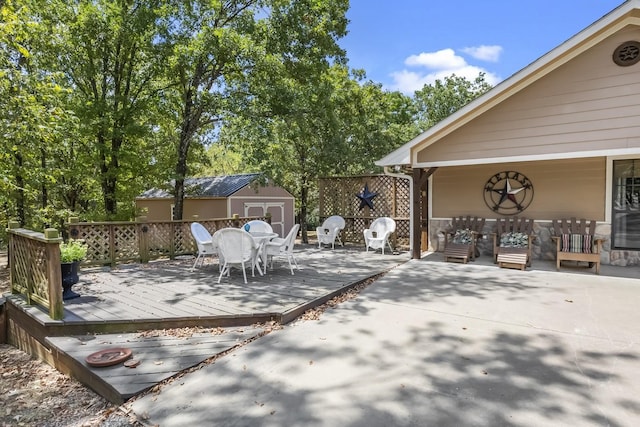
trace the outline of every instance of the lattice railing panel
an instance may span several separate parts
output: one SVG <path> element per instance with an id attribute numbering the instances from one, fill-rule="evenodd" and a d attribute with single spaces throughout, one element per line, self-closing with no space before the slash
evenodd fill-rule
<path id="1" fill-rule="evenodd" d="M 102 265 L 111 263 L 111 254 L 110 250 L 111 236 L 111 226 L 107 224 L 74 224 L 69 233 L 71 238 L 83 240 L 88 246 L 87 255 L 83 263 L 96 264 Z"/>
<path id="2" fill-rule="evenodd" d="M 26 296 L 28 303 L 36 302 L 46 308 L 50 308 L 50 301 L 48 277 L 49 261 L 46 254 L 46 243 L 17 234 L 13 234 L 11 237 L 10 263 L 12 271 L 11 278 L 11 286 L 12 292 L 19 293 Z"/>
<path id="3" fill-rule="evenodd" d="M 170 255 L 172 251 L 171 249 L 173 244 L 173 223 L 162 222 L 160 223 L 150 223 L 142 225 L 141 228 L 147 240 L 148 247 L 148 251 L 150 259 L 154 259 Z"/>
<path id="4" fill-rule="evenodd" d="M 138 225 L 134 223 L 135 224 L 116 224 L 113 226 L 114 244 L 114 252 L 116 261 L 134 261 L 140 259 L 139 250 Z"/>
<path id="5" fill-rule="evenodd" d="M 319 207 L 320 218 L 321 222 L 329 216 L 338 215 L 345 217 L 346 225 L 343 235 L 345 241 L 356 243 L 363 243 L 363 231 L 375 218 L 385 216 L 393 218 L 397 223 L 396 238 L 396 245 L 409 247 L 410 229 L 409 221 L 410 213 L 410 180 L 386 175 L 327 178 L 321 179 L 319 185 L 320 202 Z M 360 209 L 361 200 L 357 195 L 362 193 L 366 183 L 370 192 L 378 194 L 372 199 L 374 210 L 367 207 Z"/>
<path id="6" fill-rule="evenodd" d="M 99 265 L 114 265 L 119 262 L 148 260 L 197 253 L 197 248 L 191 234 L 190 227 L 192 220 L 183 221 L 125 222 L 99 223 L 70 223 L 68 233 L 71 238 L 84 240 L 88 247 L 88 255 L 82 264 Z M 212 234 L 220 228 L 237 227 L 250 220 L 257 219 L 268 220 L 264 217 L 251 217 L 247 218 L 227 218 L 199 220 Z"/>

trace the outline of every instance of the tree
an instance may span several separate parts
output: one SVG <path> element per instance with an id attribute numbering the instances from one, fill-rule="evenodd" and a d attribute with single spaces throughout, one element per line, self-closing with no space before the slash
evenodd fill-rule
<path id="1" fill-rule="evenodd" d="M 444 82 L 437 79 L 434 85 L 426 85 L 421 89 L 415 92 L 414 97 L 418 113 L 416 120 L 421 131 L 426 130 L 447 117 L 471 101 L 490 90 L 492 86 L 485 81 L 484 73 L 480 73 L 472 82 L 465 78 L 454 75 L 444 78 Z"/>
<path id="2" fill-rule="evenodd" d="M 162 28 L 159 24 L 165 11 L 160 0 L 79 0 L 70 5 L 70 14 L 60 17 L 67 20 L 66 33 L 59 47 L 60 62 L 74 92 L 74 108 L 80 120 L 80 137 L 89 139 L 93 164 L 96 168 L 102 192 L 104 213 L 114 219 L 118 213 L 118 192 L 123 190 L 123 183 L 132 184 L 153 162 L 153 154 L 157 152 L 150 144 L 157 141 L 153 138 L 152 130 L 156 120 L 148 118 L 161 91 L 162 76 L 168 55 L 167 46 L 162 39 Z M 132 198 L 132 193 L 122 199 Z"/>

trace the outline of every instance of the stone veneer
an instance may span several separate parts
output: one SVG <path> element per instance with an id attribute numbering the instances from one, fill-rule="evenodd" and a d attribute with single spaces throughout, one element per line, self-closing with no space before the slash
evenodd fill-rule
<path id="1" fill-rule="evenodd" d="M 618 266 L 633 266 L 640 265 L 640 251 L 624 250 L 612 250 L 610 245 L 611 228 L 611 224 L 597 224 L 596 229 L 596 237 L 605 238 L 602 246 L 601 263 Z M 534 222 L 534 233 L 536 236 L 532 246 L 532 253 L 533 259 L 550 260 L 555 260 L 556 244 L 551 238 L 553 231 L 552 222 Z M 430 250 L 440 251 L 444 251 L 444 236 L 442 232 L 451 227 L 451 220 L 431 220 L 430 225 Z M 493 256 L 493 238 L 491 234 L 495 228 L 495 222 L 488 220 L 485 224 L 483 237 L 478 242 L 478 247 L 482 255 Z"/>

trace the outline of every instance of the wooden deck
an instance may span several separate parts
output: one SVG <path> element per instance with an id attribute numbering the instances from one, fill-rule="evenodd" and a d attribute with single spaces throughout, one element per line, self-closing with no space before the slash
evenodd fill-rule
<path id="1" fill-rule="evenodd" d="M 23 343 L 31 341 L 30 350 L 34 354 L 33 343 L 40 347 L 38 353 L 48 353 L 47 360 L 61 371 L 70 374 L 113 402 L 119 403 L 180 372 L 262 333 L 264 329 L 252 325 L 270 322 L 286 323 L 366 280 L 409 260 L 409 254 L 392 255 L 369 252 L 365 253 L 363 248 L 320 249 L 309 245 L 296 250 L 299 269 L 291 276 L 287 263 L 277 265 L 264 276 L 248 277 L 249 283 L 244 284 L 241 270 L 232 270 L 230 278 L 225 277 L 217 284 L 219 272 L 217 261 L 208 259 L 203 267 L 191 270 L 193 259 L 156 262 L 144 265 L 125 265 L 118 268 L 82 269 L 80 282 L 72 288 L 82 297 L 66 301 L 63 321 L 52 321 L 43 309 L 28 305 L 18 296 L 9 296 L 7 303 L 10 336 Z M 132 348 L 134 359 L 142 361 L 137 368 L 127 368 L 122 365 L 100 368 L 91 367 L 85 363 L 85 357 L 96 351 L 116 347 Z M 196 327 L 207 328 L 224 328 L 216 333 L 198 333 L 183 337 L 167 336 L 148 336 L 139 331 Z"/>

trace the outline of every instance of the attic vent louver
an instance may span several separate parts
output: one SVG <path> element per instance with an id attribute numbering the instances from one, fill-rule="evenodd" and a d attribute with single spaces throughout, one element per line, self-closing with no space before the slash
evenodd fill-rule
<path id="1" fill-rule="evenodd" d="M 640 61 L 640 43 L 636 41 L 627 41 L 618 46 L 615 50 L 613 54 L 613 60 L 617 65 L 622 66 L 630 66 L 635 64 Z"/>

